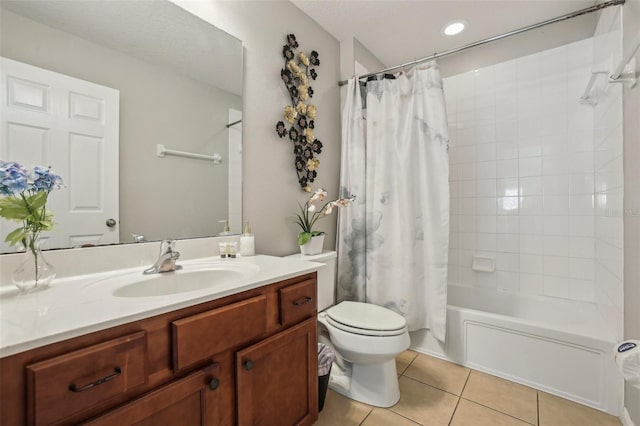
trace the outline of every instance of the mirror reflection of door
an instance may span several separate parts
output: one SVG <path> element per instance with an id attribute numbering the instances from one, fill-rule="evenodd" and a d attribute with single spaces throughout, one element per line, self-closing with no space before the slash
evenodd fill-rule
<path id="1" fill-rule="evenodd" d="M 43 248 L 74 247 L 90 244 L 110 244 L 119 242 L 118 223 L 118 202 L 119 92 L 120 91 L 1 57 L 1 104 L 0 111 L 1 130 L 0 137 L 0 158 L 6 161 L 15 161 L 30 169 L 35 165 L 50 166 L 63 177 L 67 188 L 50 193 L 47 206 L 54 214 L 55 229 L 43 234 Z M 7 234 L 18 226 L 6 221 L 0 221 L 1 252 L 14 251 L 4 241 Z M 116 220 L 115 226 L 106 225 L 110 219 Z"/>

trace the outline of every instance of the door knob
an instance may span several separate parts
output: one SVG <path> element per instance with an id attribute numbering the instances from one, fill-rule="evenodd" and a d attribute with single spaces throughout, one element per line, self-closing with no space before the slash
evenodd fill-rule
<path id="1" fill-rule="evenodd" d="M 246 360 L 244 364 L 244 368 L 247 370 L 251 370 L 254 366 L 254 362 L 251 360 Z"/>
<path id="2" fill-rule="evenodd" d="M 211 390 L 215 390 L 219 387 L 220 381 L 219 383 L 219 379 L 213 377 L 209 383 L 209 389 Z"/>
<path id="3" fill-rule="evenodd" d="M 112 228 L 116 226 L 117 222 L 115 219 L 111 218 L 110 218 L 106 220 L 106 226 L 110 228 Z"/>

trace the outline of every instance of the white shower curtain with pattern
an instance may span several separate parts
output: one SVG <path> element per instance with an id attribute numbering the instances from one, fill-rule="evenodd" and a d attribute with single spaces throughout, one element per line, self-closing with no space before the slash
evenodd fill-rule
<path id="1" fill-rule="evenodd" d="M 349 80 L 347 100 L 343 112 L 341 174 L 341 191 L 343 195 L 356 194 L 356 202 L 345 209 L 340 209 L 338 248 L 338 300 L 364 301 L 389 308 L 404 316 L 411 331 L 428 328 L 437 340 L 444 341 L 446 320 L 447 267 L 449 236 L 448 132 L 441 76 L 433 62 L 426 67 L 397 75 L 395 79 L 386 78 L 367 82 L 365 90 L 356 78 Z"/>

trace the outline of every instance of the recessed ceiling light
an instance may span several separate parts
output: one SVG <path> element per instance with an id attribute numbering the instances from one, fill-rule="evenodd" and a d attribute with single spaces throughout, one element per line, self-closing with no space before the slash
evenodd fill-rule
<path id="1" fill-rule="evenodd" d="M 451 36 L 461 33 L 465 28 L 467 24 L 465 21 L 460 20 L 456 20 L 449 23 L 444 26 L 442 30 L 442 33 L 446 35 Z"/>

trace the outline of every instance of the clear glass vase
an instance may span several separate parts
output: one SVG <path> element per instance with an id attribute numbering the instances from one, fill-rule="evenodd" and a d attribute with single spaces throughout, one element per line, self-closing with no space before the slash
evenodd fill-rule
<path id="1" fill-rule="evenodd" d="M 34 291 L 48 287 L 55 277 L 55 268 L 46 261 L 40 247 L 40 233 L 28 233 L 23 242 L 25 251 L 21 254 L 24 258 L 19 266 L 12 274 L 12 282 L 19 288 L 21 292 L 29 292 Z"/>

